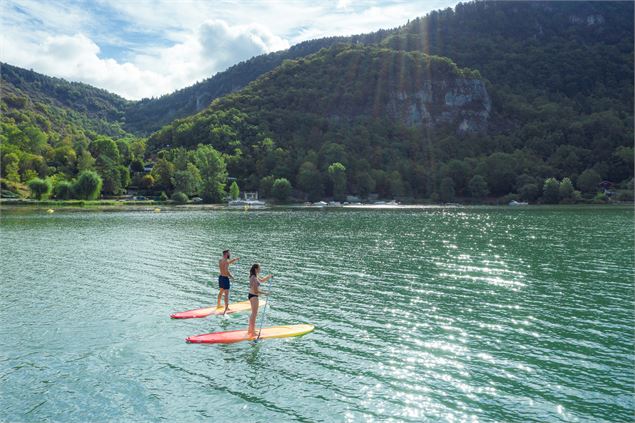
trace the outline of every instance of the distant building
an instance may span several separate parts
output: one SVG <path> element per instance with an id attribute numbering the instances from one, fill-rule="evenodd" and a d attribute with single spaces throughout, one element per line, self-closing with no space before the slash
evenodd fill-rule
<path id="1" fill-rule="evenodd" d="M 257 201 L 258 199 L 258 193 L 257 191 L 255 192 L 244 192 L 244 199 L 250 201 Z"/>

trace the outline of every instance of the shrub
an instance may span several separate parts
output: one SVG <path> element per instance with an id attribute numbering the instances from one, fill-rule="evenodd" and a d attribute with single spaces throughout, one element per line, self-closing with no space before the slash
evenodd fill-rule
<path id="1" fill-rule="evenodd" d="M 573 184 L 569 178 L 564 178 L 560 184 L 559 189 L 559 197 L 560 201 L 569 202 L 573 201 L 574 189 Z"/>
<path id="2" fill-rule="evenodd" d="M 230 187 L 230 197 L 234 200 L 238 199 L 238 198 L 240 194 L 240 190 L 236 181 L 233 181 Z"/>
<path id="3" fill-rule="evenodd" d="M 470 195 L 474 198 L 481 198 L 487 196 L 489 192 L 488 186 L 486 181 L 484 177 L 480 175 L 474 175 L 470 180 L 468 184 L 468 190 Z"/>
<path id="4" fill-rule="evenodd" d="M 577 187 L 584 193 L 594 193 L 598 191 L 598 186 L 601 181 L 601 177 L 595 170 L 591 169 L 587 169 L 579 176 L 576 182 Z"/>
<path id="5" fill-rule="evenodd" d="M 261 197 L 266 198 L 270 197 L 272 194 L 273 182 L 274 184 L 275 180 L 274 176 L 269 176 L 263 177 L 260 182 L 259 187 Z"/>
<path id="6" fill-rule="evenodd" d="M 72 191 L 75 198 L 86 200 L 93 200 L 98 197 L 102 187 L 103 182 L 100 176 L 95 171 L 86 170 L 81 172 L 72 187 Z"/>
<path id="7" fill-rule="evenodd" d="M 592 202 L 595 204 L 604 204 L 608 202 L 609 200 L 608 196 L 605 194 L 601 192 L 598 192 L 595 197 L 594 197 Z"/>
<path id="8" fill-rule="evenodd" d="M 287 200 L 291 192 L 292 187 L 289 181 L 285 178 L 279 178 L 274 181 L 272 188 L 272 194 L 278 201 L 283 202 Z"/>
<path id="9" fill-rule="evenodd" d="M 51 185 L 50 181 L 38 178 L 34 178 L 29 180 L 27 184 L 33 195 L 37 200 L 41 200 L 43 196 L 47 195 L 51 190 Z"/>
<path id="10" fill-rule="evenodd" d="M 545 203 L 550 204 L 557 204 L 559 200 L 560 194 L 560 183 L 554 178 L 548 178 L 545 182 L 543 189 L 543 199 Z"/>
<path id="11" fill-rule="evenodd" d="M 519 194 L 521 199 L 525 201 L 535 201 L 539 196 L 539 190 L 538 185 L 533 183 L 529 183 L 522 186 L 519 190 Z"/>
<path id="12" fill-rule="evenodd" d="M 167 201 L 168 199 L 168 197 L 166 193 L 164 192 L 166 191 L 162 191 L 160 195 L 160 201 Z"/>
<path id="13" fill-rule="evenodd" d="M 180 204 L 184 204 L 188 202 L 188 197 L 186 194 L 176 191 L 178 192 L 173 193 L 171 198 L 175 203 Z"/>
<path id="14" fill-rule="evenodd" d="M 141 178 L 141 184 L 140 182 L 141 187 L 147 189 L 151 188 L 154 184 L 154 177 L 148 173 Z"/>
<path id="15" fill-rule="evenodd" d="M 73 192 L 73 185 L 71 182 L 62 180 L 58 182 L 55 186 L 53 191 L 56 199 L 64 200 L 68 200 L 72 198 Z"/>

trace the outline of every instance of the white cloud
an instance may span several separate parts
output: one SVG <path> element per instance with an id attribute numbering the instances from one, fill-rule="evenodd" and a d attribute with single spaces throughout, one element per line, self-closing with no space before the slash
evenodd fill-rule
<path id="1" fill-rule="evenodd" d="M 426 2 L 399 0 L 343 0 L 324 2 L 317 0 L 242 2 L 230 0 L 207 1 L 197 0 L 139 0 L 131 1 L 97 0 L 86 3 L 69 0 L 5 0 L 0 3 L 1 37 L 0 60 L 46 74 L 84 82 L 115 92 L 130 99 L 163 95 L 192 84 L 253 56 L 283 49 L 302 41 L 325 36 L 358 34 L 402 25 L 409 19 L 423 15 L 431 10 L 453 6 L 458 0 L 431 0 Z"/>
<path id="2" fill-rule="evenodd" d="M 45 74 L 83 82 L 110 90 L 130 99 L 159 96 L 189 85 L 225 69 L 235 63 L 253 56 L 290 47 L 288 42 L 276 36 L 260 25 L 230 26 L 223 21 L 213 20 L 204 23 L 195 31 L 176 44 L 168 48 L 149 49 L 147 53 L 138 55 L 133 61 L 120 63 L 113 59 L 100 58 L 100 47 L 84 34 L 46 36 L 40 43 L 30 43 L 24 40 L 5 45 L 1 55 L 3 61 L 36 70 Z"/>

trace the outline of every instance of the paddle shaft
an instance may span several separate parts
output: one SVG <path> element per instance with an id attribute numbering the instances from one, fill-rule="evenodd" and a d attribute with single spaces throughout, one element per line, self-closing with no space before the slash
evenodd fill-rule
<path id="1" fill-rule="evenodd" d="M 270 277 L 269 283 L 268 290 L 265 302 L 265 304 L 263 312 L 263 318 L 261 319 L 261 323 L 257 338 L 256 337 L 256 342 L 259 340 L 263 325 L 266 320 L 266 314 L 268 302 L 268 299 L 271 294 L 273 276 Z"/>

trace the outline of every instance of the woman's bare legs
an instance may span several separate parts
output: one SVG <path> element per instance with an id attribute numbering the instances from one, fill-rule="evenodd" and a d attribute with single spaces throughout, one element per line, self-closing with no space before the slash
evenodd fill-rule
<path id="1" fill-rule="evenodd" d="M 259 304 L 259 298 L 257 297 L 252 297 L 251 299 L 250 297 L 251 313 L 249 319 L 248 336 L 255 336 L 255 327 Z"/>

